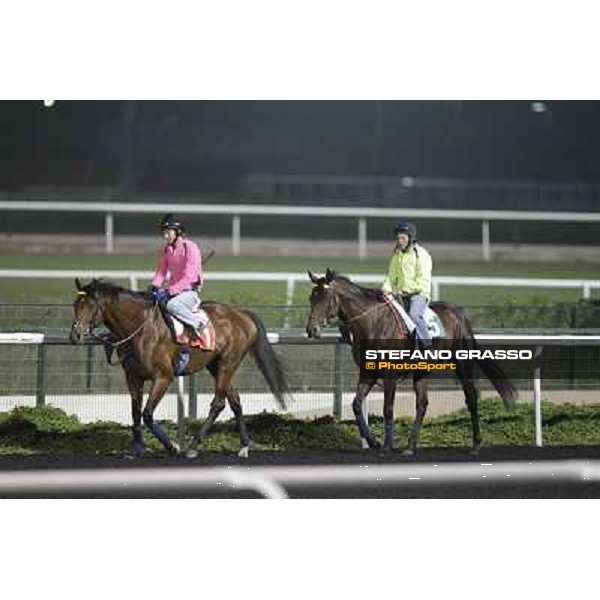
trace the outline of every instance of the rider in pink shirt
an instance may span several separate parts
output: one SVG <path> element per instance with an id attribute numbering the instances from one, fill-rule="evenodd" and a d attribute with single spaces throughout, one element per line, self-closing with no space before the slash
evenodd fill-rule
<path id="1" fill-rule="evenodd" d="M 168 291 L 171 296 L 187 291 L 201 287 L 203 282 L 200 250 L 197 244 L 190 240 L 177 236 L 174 243 L 165 245 L 159 259 L 159 264 L 151 284 L 157 287 L 162 286 L 169 272 L 170 272 Z"/>
<path id="2" fill-rule="evenodd" d="M 168 214 L 161 219 L 160 228 L 166 242 L 160 254 L 158 267 L 152 281 L 149 291 L 152 298 L 158 301 L 167 300 L 166 307 L 168 312 L 184 323 L 190 325 L 198 337 L 202 329 L 206 325 L 195 312 L 200 304 L 199 292 L 203 284 L 202 263 L 201 253 L 197 244 L 185 237 L 185 228 L 174 215 Z M 161 289 L 167 278 L 169 283 L 167 289 Z"/>

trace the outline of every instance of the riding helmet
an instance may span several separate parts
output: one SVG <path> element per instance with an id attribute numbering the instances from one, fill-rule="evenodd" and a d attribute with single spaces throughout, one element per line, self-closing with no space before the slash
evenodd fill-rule
<path id="1" fill-rule="evenodd" d="M 400 233 L 405 233 L 409 235 L 411 242 L 415 242 L 417 239 L 417 230 L 415 225 L 411 222 L 405 220 L 401 220 L 396 223 L 394 230 L 396 236 Z"/>
<path id="2" fill-rule="evenodd" d="M 163 232 L 168 229 L 173 229 L 179 234 L 185 233 L 185 227 L 181 222 L 178 217 L 171 213 L 164 215 L 160 221 L 160 231 Z"/>

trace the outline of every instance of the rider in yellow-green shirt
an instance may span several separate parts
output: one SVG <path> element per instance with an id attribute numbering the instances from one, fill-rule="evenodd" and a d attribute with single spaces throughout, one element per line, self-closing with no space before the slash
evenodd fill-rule
<path id="1" fill-rule="evenodd" d="M 396 246 L 389 263 L 388 273 L 381 288 L 384 292 L 399 295 L 408 304 L 409 314 L 416 327 L 416 334 L 422 348 L 431 348 L 432 342 L 424 318 L 431 294 L 432 260 L 430 254 L 424 247 L 417 243 L 417 230 L 413 223 L 402 220 L 395 225 Z"/>

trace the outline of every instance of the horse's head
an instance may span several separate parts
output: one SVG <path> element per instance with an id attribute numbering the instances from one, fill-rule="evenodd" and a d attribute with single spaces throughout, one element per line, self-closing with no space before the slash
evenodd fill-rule
<path id="1" fill-rule="evenodd" d="M 311 281 L 314 285 L 310 296 L 311 310 L 306 329 L 309 338 L 319 338 L 321 328 L 327 324 L 338 315 L 339 305 L 339 300 L 335 288 L 335 272 L 328 269 L 324 277 L 316 277 L 312 272 L 307 271 Z"/>
<path id="2" fill-rule="evenodd" d="M 76 279 L 77 295 L 73 305 L 74 311 L 74 320 L 72 324 L 70 335 L 70 341 L 75 344 L 81 343 L 90 335 L 94 328 L 98 327 L 103 321 L 103 314 L 97 286 L 98 281 L 94 278 L 87 286 L 82 286 L 78 278 Z"/>

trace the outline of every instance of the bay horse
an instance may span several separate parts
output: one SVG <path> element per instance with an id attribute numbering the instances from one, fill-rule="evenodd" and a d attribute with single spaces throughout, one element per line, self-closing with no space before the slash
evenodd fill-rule
<path id="1" fill-rule="evenodd" d="M 153 417 L 154 412 L 175 376 L 175 363 L 180 350 L 157 304 L 150 303 L 145 293 L 128 290 L 109 282 L 96 279 L 84 286 L 76 279 L 77 297 L 74 303 L 74 319 L 69 337 L 72 343 L 81 343 L 91 336 L 94 329 L 103 323 L 118 341 L 113 344 L 124 370 L 131 399 L 133 443 L 133 456 L 141 456 L 145 450 L 141 421 L 172 455 L 180 454 L 179 446 L 170 440 L 166 431 Z M 192 458 L 198 455 L 197 449 L 228 401 L 237 423 L 241 445 L 239 456 L 247 458 L 250 442 L 243 416 L 239 393 L 231 382 L 243 358 L 250 352 L 280 407 L 285 410 L 289 386 L 283 365 L 269 342 L 264 325 L 258 316 L 250 311 L 222 303 L 206 301 L 201 304 L 214 326 L 216 337 L 214 352 L 191 347 L 189 361 L 182 375 L 188 375 L 205 367 L 215 379 L 215 394 L 206 420 L 187 448 L 186 456 Z M 144 383 L 149 380 L 151 384 L 148 398 L 142 411 Z"/>
<path id="2" fill-rule="evenodd" d="M 329 324 L 336 319 L 345 340 L 351 342 L 354 361 L 360 366 L 360 341 L 367 340 L 407 339 L 411 336 L 406 328 L 400 332 L 395 318 L 387 304 L 381 291 L 360 286 L 328 268 L 324 277 L 317 277 L 308 271 L 313 287 L 310 297 L 311 310 L 306 329 L 309 338 L 319 338 L 321 327 Z M 472 428 L 472 453 L 477 454 L 482 443 L 478 410 L 479 393 L 475 381 L 474 367 L 476 363 L 490 380 L 501 397 L 507 410 L 513 410 L 517 397 L 517 391 L 498 364 L 490 358 L 456 361 L 456 374 L 462 387 L 470 415 Z M 440 318 L 447 334 L 447 338 L 434 340 L 434 349 L 476 349 L 477 345 L 469 321 L 462 310 L 449 302 L 431 302 L 431 307 Z M 416 454 L 420 431 L 428 404 L 427 371 L 412 371 L 416 405 L 416 412 L 407 447 L 401 454 L 411 456 Z M 376 377 L 360 375 L 352 407 L 361 438 L 363 448 L 378 448 L 380 444 L 371 431 L 363 415 L 363 402 L 377 381 Z M 384 451 L 389 452 L 394 448 L 394 401 L 398 378 L 383 378 L 384 402 Z M 413 339 L 412 348 L 416 347 Z"/>

